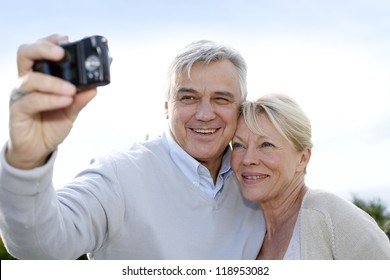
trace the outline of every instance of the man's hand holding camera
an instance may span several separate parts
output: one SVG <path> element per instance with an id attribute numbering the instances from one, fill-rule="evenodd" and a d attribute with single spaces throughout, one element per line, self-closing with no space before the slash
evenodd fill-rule
<path id="1" fill-rule="evenodd" d="M 33 66 L 35 62 L 40 60 L 59 61 L 65 57 L 65 50 L 58 44 L 67 40 L 66 36 L 52 35 L 34 43 L 23 45 L 18 49 L 17 56 L 19 83 L 11 95 L 10 104 L 10 139 L 8 143 L 6 157 L 9 164 L 20 169 L 31 169 L 43 165 L 48 157 L 65 138 L 69 133 L 79 113 L 96 95 L 96 87 L 85 90 L 82 94 L 77 94 L 77 87 L 68 81 L 57 77 L 33 71 Z"/>

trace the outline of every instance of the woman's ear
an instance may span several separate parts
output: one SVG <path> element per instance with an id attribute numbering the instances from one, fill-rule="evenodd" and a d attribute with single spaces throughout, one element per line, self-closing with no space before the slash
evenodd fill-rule
<path id="1" fill-rule="evenodd" d="M 305 171 L 310 159 L 311 155 L 311 148 L 307 148 L 302 152 L 300 154 L 300 160 L 297 167 L 297 171 Z"/>

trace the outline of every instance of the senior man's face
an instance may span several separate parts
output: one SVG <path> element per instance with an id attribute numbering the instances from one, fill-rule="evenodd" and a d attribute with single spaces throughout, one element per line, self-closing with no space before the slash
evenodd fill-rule
<path id="1" fill-rule="evenodd" d="M 189 154 L 210 169 L 214 165 L 219 163 L 225 149 L 233 137 L 237 124 L 240 101 L 240 88 L 239 77 L 236 69 L 232 63 L 227 60 L 223 60 L 205 65 L 201 63 L 194 64 L 191 70 L 190 79 L 185 71 L 177 78 L 175 87 L 166 105 L 170 126 L 173 136 L 179 145 Z"/>

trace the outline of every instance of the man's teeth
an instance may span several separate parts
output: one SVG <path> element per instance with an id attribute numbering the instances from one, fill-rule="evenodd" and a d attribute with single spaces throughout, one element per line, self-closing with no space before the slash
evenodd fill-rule
<path id="1" fill-rule="evenodd" d="M 266 175 L 259 175 L 255 176 L 245 176 L 246 179 L 253 180 L 265 179 L 265 178 L 269 176 Z"/>
<path id="2" fill-rule="evenodd" d="M 196 133 L 209 134 L 211 134 L 215 132 L 217 130 L 215 129 L 193 129 Z"/>

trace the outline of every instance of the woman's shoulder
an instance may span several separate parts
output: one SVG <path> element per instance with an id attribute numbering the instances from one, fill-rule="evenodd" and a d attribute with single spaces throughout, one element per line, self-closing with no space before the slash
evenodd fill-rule
<path id="1" fill-rule="evenodd" d="M 369 220 L 373 220 L 368 214 L 358 207 L 351 202 L 335 194 L 328 191 L 317 189 L 309 189 L 304 198 L 302 204 L 302 209 L 309 213 L 315 213 L 335 219 L 341 219 L 359 216 Z"/>
<path id="2" fill-rule="evenodd" d="M 302 203 L 301 211 L 300 215 L 305 229 L 305 238 L 314 238 L 316 243 L 319 240 L 313 237 L 313 230 L 319 229 L 326 237 L 330 245 L 333 249 L 333 257 L 337 259 L 357 259 L 376 258 L 381 259 L 390 257 L 388 250 L 390 246 L 387 236 L 384 233 L 378 226 L 372 217 L 351 202 L 337 195 L 327 191 L 322 190 L 311 189 L 306 194 Z"/>
<path id="3" fill-rule="evenodd" d="M 301 211 L 306 213 L 305 215 L 321 216 L 324 218 L 329 219 L 333 221 L 332 223 L 340 223 L 360 225 L 363 224 L 376 224 L 375 220 L 367 213 L 355 205 L 351 202 L 335 194 L 328 191 L 315 189 L 310 189 L 306 194 L 302 203 Z"/>
<path id="4" fill-rule="evenodd" d="M 352 203 L 346 200 L 331 192 L 319 189 L 309 189 L 305 195 L 302 204 L 302 208 L 315 211 L 334 211 L 336 207 L 348 208 L 355 207 Z"/>

